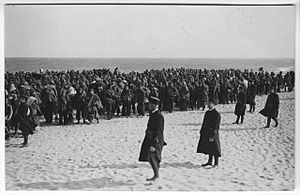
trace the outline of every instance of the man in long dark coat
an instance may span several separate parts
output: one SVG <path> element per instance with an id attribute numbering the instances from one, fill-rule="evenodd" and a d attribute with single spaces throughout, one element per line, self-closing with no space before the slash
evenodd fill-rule
<path id="1" fill-rule="evenodd" d="M 142 85 L 140 85 L 138 89 L 135 92 L 136 100 L 138 104 L 137 106 L 138 114 L 142 116 L 144 116 L 145 112 L 145 108 L 146 92 L 144 90 Z"/>
<path id="2" fill-rule="evenodd" d="M 247 99 L 246 94 L 243 87 L 239 87 L 238 89 L 237 102 L 235 108 L 234 114 L 237 115 L 237 119 L 236 120 L 233 124 L 238 124 L 239 122 L 240 117 L 241 119 L 241 124 L 243 123 L 244 119 L 245 112 L 246 108 L 246 103 Z"/>
<path id="3" fill-rule="evenodd" d="M 267 117 L 267 124 L 265 128 L 269 128 L 270 126 L 271 119 L 273 119 L 275 122 L 275 127 L 279 126 L 278 125 L 277 117 L 278 117 L 279 102 L 279 98 L 278 94 L 275 93 L 275 89 L 273 88 L 271 88 L 271 92 L 268 96 L 267 99 L 266 104 L 263 110 L 262 109 L 259 113 Z"/>
<path id="4" fill-rule="evenodd" d="M 164 118 L 158 108 L 159 103 L 159 99 L 151 96 L 149 99 L 149 105 L 150 115 L 147 126 L 146 133 L 144 140 L 142 144 L 139 159 L 139 161 L 145 162 L 149 162 L 153 170 L 154 174 L 155 175 L 151 178 L 147 179 L 147 181 L 153 181 L 159 177 L 159 170 L 161 159 L 162 150 L 164 145 L 167 145 L 164 141 L 164 137 L 163 133 L 164 129 Z"/>
<path id="5" fill-rule="evenodd" d="M 220 122 L 221 118 L 219 113 L 215 108 L 215 100 L 211 99 L 210 99 L 208 103 L 208 107 L 209 109 L 210 110 L 206 111 L 200 132 L 200 138 L 197 149 L 197 153 L 199 153 L 208 154 L 209 156 L 208 162 L 201 165 L 204 167 L 208 166 L 212 166 L 212 161 L 214 156 L 214 163 L 213 167 L 217 167 L 218 165 L 218 159 L 221 155 L 221 150 L 219 136 L 219 130 Z"/>
<path id="6" fill-rule="evenodd" d="M 86 113 L 84 112 L 87 102 L 87 95 L 85 91 L 84 92 L 83 87 L 79 87 L 78 90 L 78 91 L 72 100 L 72 102 L 74 106 L 76 109 L 76 117 L 78 125 L 80 122 L 80 118 L 82 117 L 84 123 L 86 123 Z"/>
<path id="7" fill-rule="evenodd" d="M 24 141 L 22 144 L 22 147 L 26 147 L 28 144 L 28 136 L 29 134 L 33 134 L 33 128 L 29 118 L 30 111 L 26 103 L 26 101 L 27 97 L 23 96 L 21 96 L 20 99 L 21 102 L 18 111 L 18 118 L 20 125 L 20 130 L 21 130 L 23 135 Z"/>
<path id="8" fill-rule="evenodd" d="M 250 106 L 249 112 L 251 113 L 255 111 L 255 104 L 256 106 L 255 100 L 257 89 L 256 85 L 251 81 L 250 83 L 249 81 L 249 86 L 247 90 L 247 102 Z"/>
<path id="9" fill-rule="evenodd" d="M 115 95 L 111 85 L 109 85 L 108 84 L 107 89 L 104 94 L 104 96 L 106 104 L 107 117 L 109 121 L 113 116 L 114 114 L 113 106 L 114 104 Z"/>
<path id="10" fill-rule="evenodd" d="M 58 104 L 59 120 L 59 124 L 62 125 L 62 124 L 67 125 L 68 121 L 67 111 L 69 102 L 70 102 L 70 99 L 68 95 L 66 94 L 67 92 L 65 88 L 62 88 L 59 95 L 58 100 Z"/>
<path id="11" fill-rule="evenodd" d="M 127 85 L 126 85 L 123 90 L 121 94 L 122 108 L 122 116 L 130 116 L 131 106 L 132 95 L 131 91 Z"/>
<path id="12" fill-rule="evenodd" d="M 53 119 L 53 115 L 55 112 L 57 101 L 57 94 L 56 90 L 53 85 L 49 86 L 46 86 L 42 94 L 42 101 L 45 106 L 44 110 L 44 114 L 46 121 L 46 123 L 51 124 Z"/>

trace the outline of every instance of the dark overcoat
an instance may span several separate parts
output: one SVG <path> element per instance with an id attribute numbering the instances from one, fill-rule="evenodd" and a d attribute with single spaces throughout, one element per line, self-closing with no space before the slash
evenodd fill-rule
<path id="1" fill-rule="evenodd" d="M 279 98 L 278 94 L 274 93 L 270 93 L 267 98 L 267 99 L 264 109 L 259 112 L 261 114 L 264 116 L 273 118 L 277 118 L 278 116 L 279 102 Z"/>
<path id="2" fill-rule="evenodd" d="M 240 92 L 239 94 L 238 92 L 237 101 L 235 108 L 234 114 L 238 116 L 241 115 L 245 115 L 246 105 L 247 97 L 246 99 L 246 94 L 244 92 Z"/>
<path id="3" fill-rule="evenodd" d="M 255 102 L 255 98 L 257 89 L 256 85 L 252 84 L 253 85 L 250 85 L 247 91 L 247 104 L 253 105 L 257 104 Z"/>
<path id="4" fill-rule="evenodd" d="M 24 103 L 22 102 L 19 107 L 18 112 L 18 121 L 20 125 L 20 127 L 19 127 L 22 132 L 23 136 L 28 136 L 28 135 L 33 133 L 34 126 L 33 125 L 30 121 L 29 115 L 27 115 L 29 110 L 29 108 L 26 103 Z"/>
<path id="5" fill-rule="evenodd" d="M 150 113 L 150 115 L 147 126 L 145 137 L 142 144 L 140 153 L 139 157 L 139 161 L 145 162 L 146 161 L 150 161 L 150 158 L 156 158 L 152 160 L 155 160 L 159 162 L 161 161 L 161 157 L 163 146 L 167 144 L 164 141 L 164 133 L 163 135 L 164 127 L 164 118 L 160 111 L 159 110 L 153 113 Z M 155 148 L 155 155 L 150 155 L 150 146 L 156 147 Z"/>
<path id="6" fill-rule="evenodd" d="M 221 150 L 219 136 L 219 130 L 220 122 L 221 118 L 219 112 L 214 109 L 206 112 L 204 118 L 200 132 L 200 137 L 197 149 L 197 153 L 210 154 L 217 156 L 221 156 Z M 214 140 L 213 142 L 209 142 L 209 138 L 213 138 Z"/>

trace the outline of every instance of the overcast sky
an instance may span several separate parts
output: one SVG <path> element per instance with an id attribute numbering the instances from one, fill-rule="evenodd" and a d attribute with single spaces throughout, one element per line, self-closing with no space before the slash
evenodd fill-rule
<path id="1" fill-rule="evenodd" d="M 12 57 L 131 57 L 166 58 L 176 57 L 181 58 L 294 58 L 295 38 L 294 7 L 223 7 L 179 6 L 56 6 L 21 6 L 5 6 L 5 57 Z"/>

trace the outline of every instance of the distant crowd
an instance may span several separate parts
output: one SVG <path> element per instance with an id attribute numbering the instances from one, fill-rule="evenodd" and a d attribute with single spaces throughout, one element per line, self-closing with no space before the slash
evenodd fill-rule
<path id="1" fill-rule="evenodd" d="M 246 70 L 243 71 L 234 69 L 213 70 L 189 69 L 185 68 L 154 70 L 147 70 L 141 73 L 139 72 L 121 73 L 117 68 L 114 70 L 104 69 L 100 69 L 77 71 L 59 71 L 21 72 L 11 73 L 7 72 L 5 75 L 5 109 L 6 129 L 9 133 L 12 129 L 16 134 L 20 126 L 28 129 L 28 133 L 34 133 L 36 127 L 40 125 L 41 119 L 44 118 L 46 124 L 57 123 L 61 125 L 65 125 L 73 123 L 94 123 L 99 121 L 101 115 L 110 120 L 115 116 L 126 116 L 137 115 L 144 116 L 147 109 L 148 98 L 152 96 L 160 98 L 159 109 L 162 111 L 171 112 L 176 109 L 181 111 L 204 109 L 207 101 L 212 99 L 219 104 L 231 104 L 236 103 L 238 92 L 241 88 L 245 91 L 248 105 L 255 106 L 255 95 L 261 95 L 268 94 L 271 88 L 278 92 L 293 91 L 295 83 L 295 72 L 291 71 L 284 74 L 280 72 L 276 74 L 273 72 L 269 73 L 261 68 L 257 72 Z"/>

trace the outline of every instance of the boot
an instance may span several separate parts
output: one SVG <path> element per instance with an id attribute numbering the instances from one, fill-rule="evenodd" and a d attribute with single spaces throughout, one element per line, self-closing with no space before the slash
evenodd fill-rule
<path id="1" fill-rule="evenodd" d="M 277 119 L 273 119 L 275 120 L 275 126 L 273 127 L 277 127 L 278 126 L 278 122 Z"/>

